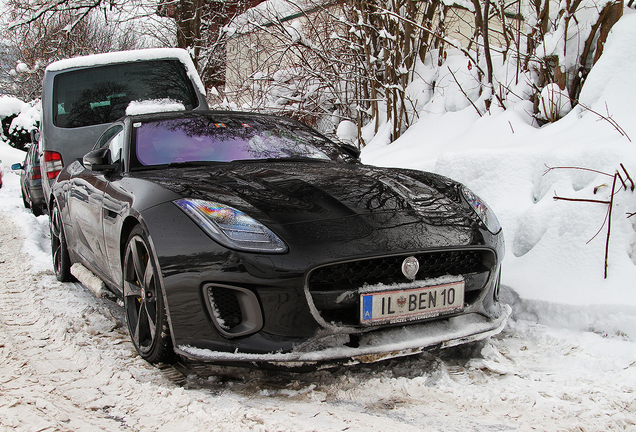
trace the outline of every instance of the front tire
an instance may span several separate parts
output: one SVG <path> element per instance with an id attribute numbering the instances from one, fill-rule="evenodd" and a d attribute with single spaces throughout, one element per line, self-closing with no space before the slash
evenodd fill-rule
<path id="1" fill-rule="evenodd" d="M 23 204 L 26 209 L 30 209 L 31 207 L 29 200 L 27 200 L 27 195 L 24 188 L 21 188 Z"/>
<path id="2" fill-rule="evenodd" d="M 36 217 L 40 216 L 44 214 L 44 210 L 42 206 L 31 204 L 31 208 L 32 212 Z"/>
<path id="3" fill-rule="evenodd" d="M 51 214 L 50 225 L 52 259 L 55 273 L 57 279 L 62 282 L 70 281 L 72 277 L 70 271 L 71 265 L 61 216 L 61 212 L 56 204 L 53 204 L 53 210 Z"/>
<path id="4" fill-rule="evenodd" d="M 140 226 L 136 226 L 132 231 L 128 239 L 124 257 L 123 272 L 123 285 L 125 313 L 128 329 L 133 343 L 139 355 L 150 363 L 169 362 L 174 359 L 174 355 L 167 316 L 159 276 L 146 234 Z"/>

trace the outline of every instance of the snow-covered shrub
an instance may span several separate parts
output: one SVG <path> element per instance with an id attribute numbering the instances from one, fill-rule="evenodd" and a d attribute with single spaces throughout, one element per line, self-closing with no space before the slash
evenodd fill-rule
<path id="1" fill-rule="evenodd" d="M 557 83 L 550 83 L 543 88 L 540 95 L 539 110 L 538 117 L 543 120 L 553 122 L 565 116 L 572 108 L 569 94 L 567 88 L 562 90 Z"/>
<path id="2" fill-rule="evenodd" d="M 525 56 L 524 67 L 537 72 L 536 83 L 537 92 L 534 97 L 535 111 L 542 120 L 555 121 L 562 117 L 563 110 L 570 111 L 565 106 L 565 102 L 555 89 L 560 87 L 562 93 L 570 100 L 570 108 L 576 104 L 583 85 L 593 65 L 599 58 L 602 53 L 604 44 L 611 28 L 618 21 L 623 11 L 623 3 L 612 0 L 582 0 L 570 2 L 560 2 L 556 8 L 550 9 L 556 5 L 549 1 L 544 4 L 528 2 L 522 13 L 526 24 L 525 33 L 528 39 Z"/>
<path id="3" fill-rule="evenodd" d="M 6 141 L 13 147 L 21 150 L 25 150 L 26 145 L 31 142 L 30 132 L 37 129 L 40 121 L 40 102 L 39 100 L 26 103 L 16 98 L 3 95 L 0 99 L 0 118 L 2 125 L 2 139 Z"/>

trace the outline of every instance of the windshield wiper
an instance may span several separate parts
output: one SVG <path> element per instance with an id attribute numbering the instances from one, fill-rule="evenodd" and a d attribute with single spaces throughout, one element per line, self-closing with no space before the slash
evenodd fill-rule
<path id="1" fill-rule="evenodd" d="M 224 163 L 226 162 L 216 161 L 184 161 L 180 162 L 172 162 L 166 165 L 167 168 L 180 167 L 203 166 L 209 166 Z"/>
<path id="2" fill-rule="evenodd" d="M 233 163 L 246 163 L 279 162 L 332 162 L 332 159 L 328 159 L 305 157 L 281 157 L 277 158 L 272 158 L 248 159 L 241 159 L 230 161 Z"/>
<path id="3" fill-rule="evenodd" d="M 228 162 L 214 161 L 184 161 L 182 162 L 173 162 L 166 164 L 149 165 L 137 167 L 136 170 L 159 170 L 164 169 L 186 167 L 190 167 L 211 166 L 221 164 L 225 164 Z"/>

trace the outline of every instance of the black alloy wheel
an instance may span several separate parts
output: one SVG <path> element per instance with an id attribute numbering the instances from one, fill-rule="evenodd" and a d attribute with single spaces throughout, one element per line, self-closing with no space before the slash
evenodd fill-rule
<path id="1" fill-rule="evenodd" d="M 160 285 L 159 276 L 149 245 L 147 237 L 140 226 L 136 226 L 129 236 L 124 256 L 123 273 L 123 288 L 125 312 L 128 329 L 134 345 L 141 357 L 151 363 L 168 362 L 174 359 L 174 355 L 167 316 L 164 305 L 164 301 Z"/>
<path id="2" fill-rule="evenodd" d="M 71 280 L 72 278 L 70 270 L 71 266 L 70 259 L 67 247 L 61 215 L 60 211 L 57 205 L 53 203 L 53 209 L 49 223 L 51 238 L 51 250 L 54 269 L 56 277 L 59 281 L 66 282 Z"/>

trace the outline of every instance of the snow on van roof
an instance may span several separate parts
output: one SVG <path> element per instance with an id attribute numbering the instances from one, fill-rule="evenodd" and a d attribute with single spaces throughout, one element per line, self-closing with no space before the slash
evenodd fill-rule
<path id="1" fill-rule="evenodd" d="M 200 78 L 192 60 L 187 51 L 177 48 L 152 48 L 147 49 L 113 52 L 103 53 L 60 60 L 52 63 L 47 66 L 46 71 L 57 71 L 74 68 L 99 66 L 116 63 L 121 63 L 138 61 L 143 60 L 170 59 L 177 59 L 186 66 L 187 73 L 202 94 L 206 94 L 205 88 Z"/>

